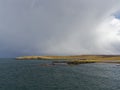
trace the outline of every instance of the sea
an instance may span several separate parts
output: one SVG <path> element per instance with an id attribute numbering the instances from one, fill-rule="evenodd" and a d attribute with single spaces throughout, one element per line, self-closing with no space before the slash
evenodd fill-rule
<path id="1" fill-rule="evenodd" d="M 73 65 L 61 64 L 51 65 L 52 61 L 48 60 L 24 60 L 6 59 L 0 59 L 0 90 L 120 90 L 120 66 L 119 64 L 107 63 L 95 63 L 87 64 Z"/>

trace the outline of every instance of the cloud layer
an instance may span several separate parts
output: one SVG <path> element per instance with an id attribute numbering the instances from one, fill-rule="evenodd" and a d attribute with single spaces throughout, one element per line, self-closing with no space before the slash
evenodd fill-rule
<path id="1" fill-rule="evenodd" d="M 0 0 L 0 52 L 0 56 L 3 57 L 11 57 L 25 55 L 59 55 L 92 54 L 120 54 L 120 47 L 119 49 L 120 41 L 120 20 L 115 17 L 115 15 L 120 9 L 120 4 L 119 6 L 120 1 L 110 0 Z"/>

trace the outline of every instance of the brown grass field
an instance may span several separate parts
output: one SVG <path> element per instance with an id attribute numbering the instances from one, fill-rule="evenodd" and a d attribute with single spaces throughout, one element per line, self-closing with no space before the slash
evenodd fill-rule
<path id="1" fill-rule="evenodd" d="M 15 59 L 20 60 L 60 60 L 58 61 L 62 60 L 66 60 L 68 64 L 74 64 L 89 63 L 102 63 L 100 62 L 105 63 L 120 63 L 120 55 L 76 55 L 74 56 L 26 56 L 18 57 Z"/>
<path id="2" fill-rule="evenodd" d="M 21 59 L 19 60 L 26 59 L 24 60 L 29 59 L 37 59 L 38 60 L 43 59 L 52 60 L 50 59 L 55 60 L 53 59 L 58 60 L 62 59 L 69 60 L 120 60 L 120 55 L 77 55 L 75 56 L 26 56 L 16 57 L 16 59 Z"/>

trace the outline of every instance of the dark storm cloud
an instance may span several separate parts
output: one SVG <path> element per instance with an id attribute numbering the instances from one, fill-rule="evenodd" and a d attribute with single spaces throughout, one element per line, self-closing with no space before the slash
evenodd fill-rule
<path id="1" fill-rule="evenodd" d="M 112 43 L 111 38 L 107 38 L 107 40 L 105 35 L 99 34 L 99 29 L 98 27 L 103 23 L 106 18 L 108 18 L 119 9 L 120 4 L 119 6 L 120 1 L 110 0 L 0 0 L 0 52 L 0 56 L 9 56 L 30 55 L 53 55 L 53 54 L 57 55 L 61 55 L 82 54 L 99 54 L 103 53 L 104 54 L 109 53 L 113 53 L 116 51 L 107 50 L 107 48 L 103 45 L 106 45 L 112 47 L 107 41 L 110 40 L 110 43 Z M 98 44 L 98 39 L 100 43 L 101 41 L 101 37 L 105 38 L 106 42 L 100 46 Z"/>

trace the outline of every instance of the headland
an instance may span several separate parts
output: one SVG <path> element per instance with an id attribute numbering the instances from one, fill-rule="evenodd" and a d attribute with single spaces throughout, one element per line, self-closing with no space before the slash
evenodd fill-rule
<path id="1" fill-rule="evenodd" d="M 16 57 L 17 60 L 53 60 L 57 61 L 57 60 L 62 62 L 64 59 L 66 63 L 71 64 L 75 64 L 90 63 L 120 63 L 120 55 L 74 55 L 72 56 L 26 56 Z"/>

